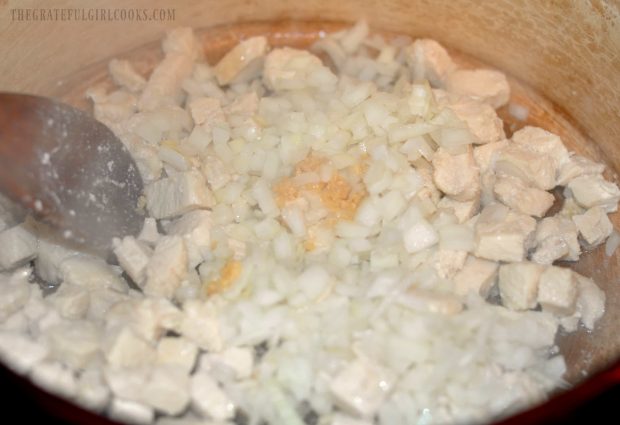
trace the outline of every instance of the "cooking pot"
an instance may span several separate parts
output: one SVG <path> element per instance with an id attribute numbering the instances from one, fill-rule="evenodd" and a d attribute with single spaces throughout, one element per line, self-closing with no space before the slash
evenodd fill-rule
<path id="1" fill-rule="evenodd" d="M 597 0 L 497 0 L 485 2 L 462 0 L 306 0 L 302 1 L 246 0 L 157 0 L 107 1 L 105 5 L 93 0 L 58 0 L 53 3 L 27 0 L 0 0 L 0 90 L 24 92 L 61 98 L 84 108 L 89 106 L 82 95 L 87 86 L 102 81 L 108 60 L 120 56 L 133 58 L 139 70 L 146 72 L 158 57 L 158 43 L 166 29 L 183 26 L 201 29 L 208 59 L 214 60 L 243 36 L 260 32 L 269 32 L 271 44 L 307 45 L 323 30 L 332 30 L 364 18 L 375 31 L 430 37 L 449 47 L 457 58 L 468 57 L 506 72 L 516 88 L 512 101 L 530 108 L 528 122 L 559 132 L 569 147 L 608 165 L 608 178 L 618 181 L 614 171 L 620 169 L 620 41 L 620 2 Z M 584 255 L 574 269 L 594 278 L 607 294 L 606 313 L 591 334 L 584 331 L 559 336 L 558 342 L 569 364 L 566 380 L 575 386 L 540 408 L 513 419 L 534 422 L 548 419 L 616 384 L 620 379 L 620 303 L 620 255 L 607 256 L 601 248 Z M 55 413 L 71 410 L 75 418 L 86 420 L 90 417 L 39 391 L 48 406 L 64 406 Z M 142 11 L 161 11 L 157 20 L 148 20 Z M 610 216 L 617 229 L 620 217 L 617 213 Z M 499 111 L 510 122 L 508 111 Z"/>

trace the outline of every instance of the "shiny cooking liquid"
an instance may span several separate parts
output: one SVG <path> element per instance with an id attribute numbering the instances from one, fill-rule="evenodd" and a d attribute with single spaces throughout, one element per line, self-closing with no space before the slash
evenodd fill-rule
<path id="1" fill-rule="evenodd" d="M 606 256 L 603 245 L 596 250 L 582 255 L 579 262 L 571 265 L 575 270 L 593 278 L 607 294 L 606 312 L 594 332 L 588 333 L 583 330 L 569 335 L 559 335 L 557 341 L 561 351 L 566 357 L 568 369 L 566 377 L 569 382 L 575 383 L 606 366 L 620 356 L 620 274 L 620 254 L 616 253 L 611 257 Z M 507 136 L 525 125 L 539 126 L 559 135 L 568 149 L 601 162 L 607 162 L 595 143 L 579 130 L 579 125 L 571 120 L 558 105 L 554 105 L 530 87 L 511 77 L 508 70 L 501 70 L 507 73 L 511 88 L 511 104 L 528 111 L 527 118 L 521 121 L 513 116 L 515 110 L 506 106 L 497 111 L 503 121 Z M 337 31 L 350 25 L 341 23 L 303 22 L 280 22 L 276 23 L 258 23 L 227 25 L 195 31 L 203 41 L 205 55 L 208 62 L 213 64 L 240 40 L 255 35 L 267 35 L 271 46 L 291 46 L 301 48 L 307 47 L 325 32 Z M 55 96 L 69 103 L 86 110 L 92 109 L 90 103 L 85 97 L 86 89 L 96 85 L 102 85 L 110 89 L 115 87 L 107 74 L 107 64 L 111 58 L 105 58 L 101 62 L 72 75 L 59 82 Z M 117 57 L 130 60 L 138 71 L 145 75 L 163 58 L 160 48 L 160 39 L 129 52 L 120 52 Z M 452 58 L 463 67 L 485 67 L 484 63 L 451 49 Z M 620 213 L 610 215 L 616 229 L 620 229 Z M 618 176 L 608 170 L 607 177 L 619 182 Z M 399 35 L 381 31 L 382 36 L 389 38 Z"/>

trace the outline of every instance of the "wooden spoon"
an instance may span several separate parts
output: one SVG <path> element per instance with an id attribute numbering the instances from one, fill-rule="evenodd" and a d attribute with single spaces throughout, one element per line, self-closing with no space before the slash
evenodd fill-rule
<path id="1" fill-rule="evenodd" d="M 126 148 L 109 129 L 86 113 L 52 99 L 24 94 L 0 93 L 0 192 L 30 213 L 38 220 L 45 222 L 64 237 L 96 252 L 105 252 L 110 249 L 112 238 L 138 234 L 143 222 L 143 215 L 138 208 L 138 201 L 143 192 L 143 183 L 137 168 Z"/>

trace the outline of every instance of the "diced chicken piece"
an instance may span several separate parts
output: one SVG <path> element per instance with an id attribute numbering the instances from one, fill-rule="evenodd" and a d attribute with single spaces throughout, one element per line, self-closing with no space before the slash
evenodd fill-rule
<path id="1" fill-rule="evenodd" d="M 536 153 L 518 145 L 512 144 L 498 152 L 495 164 L 495 170 L 497 174 L 513 176 L 521 179 L 529 185 L 536 187 L 542 190 L 552 190 L 556 185 L 556 168 L 552 159 L 549 155 Z"/>
<path id="2" fill-rule="evenodd" d="M 334 377 L 330 385 L 330 391 L 338 407 L 358 417 L 371 418 L 376 412 L 391 390 L 394 382 L 394 378 L 389 371 L 364 359 L 356 359 L 350 363 Z"/>
<path id="3" fill-rule="evenodd" d="M 81 319 L 86 315 L 89 309 L 90 299 L 89 289 L 87 288 L 78 286 L 68 282 L 63 282 L 57 290 L 47 298 L 48 302 L 57 310 L 62 317 L 69 319 Z"/>
<path id="4" fill-rule="evenodd" d="M 204 210 L 196 210 L 185 214 L 171 225 L 168 230 L 168 234 L 183 237 L 187 250 L 190 268 L 194 268 L 205 259 L 211 249 L 211 228 L 213 224 L 210 211 Z"/>
<path id="5" fill-rule="evenodd" d="M 453 101 L 448 104 L 457 117 L 465 122 L 476 139 L 474 143 L 479 144 L 485 144 L 497 142 L 505 138 L 502 121 L 497 115 L 492 106 L 469 97 L 458 97 L 458 100 Z"/>
<path id="6" fill-rule="evenodd" d="M 231 178 L 230 170 L 217 156 L 207 155 L 203 162 L 202 172 L 210 186 L 215 191 L 220 189 L 230 182 Z"/>
<path id="7" fill-rule="evenodd" d="M 480 207 L 478 200 L 466 201 L 457 201 L 447 196 L 445 196 L 438 202 L 437 207 L 440 209 L 451 210 L 457 218 L 459 224 L 465 223 L 477 213 Z"/>
<path id="8" fill-rule="evenodd" d="M 162 364 L 172 364 L 177 366 L 188 373 L 193 369 L 198 353 L 198 348 L 196 344 L 182 337 L 164 337 L 159 342 L 157 348 L 157 363 Z"/>
<path id="9" fill-rule="evenodd" d="M 90 322 L 84 321 L 71 321 L 51 327 L 47 332 L 47 338 L 49 342 L 50 352 L 50 357 L 64 364 L 73 369 L 78 370 L 83 368 L 99 354 L 101 343 L 101 334 L 98 326 Z"/>
<path id="10" fill-rule="evenodd" d="M 561 316 L 568 316 L 574 312 L 578 289 L 576 278 L 571 269 L 554 266 L 548 266 L 540 276 L 538 291 L 538 303 L 542 306 L 543 310 L 548 311 Z"/>
<path id="11" fill-rule="evenodd" d="M 610 235 L 613 231 L 613 225 L 609 219 L 604 208 L 597 206 L 589 209 L 583 214 L 574 215 L 572 219 L 582 237 L 589 246 L 596 246 L 602 244 Z"/>
<path id="12" fill-rule="evenodd" d="M 491 204 L 484 208 L 475 226 L 476 247 L 474 252 L 476 256 L 495 261 L 507 261 L 516 262 L 524 260 L 527 250 L 530 246 L 536 226 L 536 220 L 526 215 L 515 212 L 500 204 Z"/>
<path id="13" fill-rule="evenodd" d="M 447 249 L 438 249 L 432 257 L 431 261 L 438 274 L 441 278 L 450 279 L 460 270 L 463 268 L 467 256 L 467 252 L 463 251 Z"/>
<path id="14" fill-rule="evenodd" d="M 559 174 L 557 180 L 557 184 L 561 186 L 565 186 L 572 180 L 578 177 L 586 175 L 599 175 L 603 173 L 605 168 L 604 164 L 595 162 L 582 156 L 576 155 L 572 155 L 562 166 L 559 171 Z"/>
<path id="15" fill-rule="evenodd" d="M 545 154 L 549 156 L 555 165 L 556 170 L 559 170 L 563 165 L 569 161 L 569 154 L 560 137 L 541 128 L 529 126 L 525 126 L 513 134 L 511 140 L 516 144 L 538 154 Z"/>
<path id="16" fill-rule="evenodd" d="M 179 366 L 173 365 L 159 365 L 153 369 L 146 384 L 142 390 L 139 396 L 140 401 L 162 413 L 168 415 L 177 415 L 184 411 L 190 402 L 190 382 L 188 372 Z"/>
<path id="17" fill-rule="evenodd" d="M 28 373 L 36 365 L 43 361 L 49 355 L 49 349 L 43 343 L 32 340 L 27 334 L 8 331 L 0 331 L 0 358 L 6 366 L 10 367 L 15 372 L 23 375 Z"/>
<path id="18" fill-rule="evenodd" d="M 185 302 L 183 307 L 184 315 L 179 331 L 182 335 L 194 342 L 202 349 L 213 352 L 218 352 L 222 350 L 223 346 L 223 341 L 220 332 L 220 326 L 218 321 L 217 314 L 213 306 L 206 302 L 196 300 Z"/>
<path id="19" fill-rule="evenodd" d="M 130 296 L 135 296 L 135 291 L 130 291 L 127 293 L 122 293 L 109 289 L 102 288 L 98 289 L 93 289 L 89 290 L 90 296 L 89 308 L 87 315 L 88 320 L 99 321 L 103 320 L 106 314 L 112 306 L 120 302 L 128 300 Z"/>
<path id="20" fill-rule="evenodd" d="M 152 255 L 151 249 L 141 242 L 137 240 L 132 236 L 125 236 L 122 240 L 114 239 L 113 243 L 114 247 L 113 251 L 119 263 L 123 269 L 138 286 L 143 286 L 146 278 L 146 269 Z"/>
<path id="21" fill-rule="evenodd" d="M 201 415 L 212 419 L 221 421 L 233 418 L 235 413 L 235 406 L 233 402 L 225 392 L 221 389 L 217 383 L 207 372 L 200 371 L 191 377 L 191 401 L 193 409 Z"/>
<path id="22" fill-rule="evenodd" d="M 257 111 L 259 106 L 259 98 L 256 93 L 253 91 L 237 96 L 234 101 L 225 108 L 225 113 L 228 115 L 234 115 L 242 117 L 248 119 L 252 117 Z"/>
<path id="23" fill-rule="evenodd" d="M 469 256 L 466 261 L 462 269 L 455 274 L 453 278 L 455 293 L 461 296 L 466 296 L 469 292 L 473 292 L 486 299 L 488 296 L 492 287 L 495 283 L 497 279 L 499 265 L 498 262 L 481 259 L 473 256 Z"/>
<path id="24" fill-rule="evenodd" d="M 60 270 L 60 265 L 67 259 L 73 256 L 79 255 L 80 253 L 54 241 L 43 238 L 39 238 L 37 257 L 35 260 L 35 270 L 37 275 L 42 279 L 53 284 L 57 284 L 64 280 L 64 278 Z"/>
<path id="25" fill-rule="evenodd" d="M 235 379 L 240 380 L 246 379 L 250 377 L 252 373 L 254 365 L 254 354 L 253 349 L 242 347 L 231 347 L 219 353 L 209 353 L 205 354 L 206 369 L 210 371 L 222 368 L 226 368 L 232 371 L 234 374 Z"/>
<path id="26" fill-rule="evenodd" d="M 193 34 L 192 30 L 188 28 L 180 28 L 169 32 L 162 45 L 166 56 L 156 67 L 151 74 L 139 100 L 139 110 L 152 110 L 162 106 L 166 106 L 179 103 L 182 98 L 182 82 L 192 74 L 194 61 L 199 54 L 199 44 Z"/>
<path id="27" fill-rule="evenodd" d="M 118 85 L 134 93 L 142 91 L 146 84 L 145 78 L 136 71 L 128 60 L 112 59 L 108 65 L 109 72 L 114 82 Z"/>
<path id="28" fill-rule="evenodd" d="M 188 106 L 195 125 L 199 125 L 204 126 L 207 131 L 209 131 L 213 125 L 225 123 L 226 121 L 219 99 L 206 97 L 201 97 L 192 100 Z"/>
<path id="29" fill-rule="evenodd" d="M 187 251 L 182 238 L 178 236 L 175 235 L 171 236 L 165 236 L 160 239 L 146 268 L 146 283 L 144 287 L 144 291 L 147 295 L 163 297 L 170 299 L 187 274 Z"/>
<path id="30" fill-rule="evenodd" d="M 573 222 L 569 219 L 563 217 L 555 216 L 545 218 L 540 221 L 537 226 L 535 238 L 536 242 L 536 250 L 532 255 L 532 261 L 541 264 L 550 264 L 559 259 L 571 261 L 577 261 L 581 252 L 577 234 L 577 228 Z"/>
<path id="31" fill-rule="evenodd" d="M 59 269 L 63 282 L 72 285 L 88 289 L 109 288 L 119 292 L 127 292 L 127 286 L 120 276 L 120 272 L 115 269 L 100 258 L 84 254 L 84 255 L 71 256 L 60 263 Z"/>
<path id="32" fill-rule="evenodd" d="M 199 209 L 206 209 L 214 206 L 215 202 L 213 195 L 209 190 L 201 174 L 194 171 L 189 171 L 164 178 L 150 184 L 145 188 L 145 192 L 148 212 L 156 219 L 170 218 L 178 216 L 192 210 Z"/>
<path id="33" fill-rule="evenodd" d="M 108 363 L 113 366 L 128 367 L 142 365 L 152 363 L 156 356 L 155 349 L 145 340 L 141 338 L 127 326 L 112 331 L 104 338 L 103 349 L 105 357 Z"/>
<path id="34" fill-rule="evenodd" d="M 452 72 L 447 76 L 445 85 L 447 91 L 455 94 L 476 97 L 487 103 L 496 109 L 508 103 L 510 96 L 510 87 L 505 75 L 498 71 L 487 69 L 481 69 L 471 70 L 462 69 Z"/>
<path id="35" fill-rule="evenodd" d="M 543 217 L 553 204 L 555 199 L 552 194 L 534 187 L 528 187 L 520 178 L 509 176 L 501 176 L 496 179 L 494 189 L 494 193 L 497 199 L 509 207 L 515 210 L 528 215 L 536 217 Z"/>
<path id="36" fill-rule="evenodd" d="M 433 175 L 433 179 L 438 189 L 455 200 L 462 201 L 469 201 L 476 200 L 480 194 L 480 177 L 478 168 L 475 164 L 471 148 L 465 153 L 453 155 L 449 153 L 443 148 L 439 148 L 435 153 L 432 161 L 434 168 Z"/>
<path id="37" fill-rule="evenodd" d="M 473 151 L 474 160 L 479 168 L 482 174 L 488 170 L 493 170 L 495 165 L 495 161 L 500 151 L 508 146 L 509 144 L 508 140 L 504 139 L 499 141 L 475 147 Z"/>
<path id="38" fill-rule="evenodd" d="M 498 283 L 502 304 L 512 310 L 526 310 L 536 308 L 540 277 L 546 267 L 535 263 L 527 262 L 516 262 L 507 264 L 500 265 Z"/>
<path id="39" fill-rule="evenodd" d="M 31 291 L 31 286 L 28 281 L 30 274 L 30 269 L 20 269 L 10 274 L 0 273 L 0 322 L 2 322 L 10 316 L 21 309 L 29 300 Z"/>
<path id="40" fill-rule="evenodd" d="M 403 235 L 404 245 L 407 252 L 412 253 L 418 252 L 434 245 L 439 241 L 439 237 L 433 226 L 425 220 L 423 219 L 406 229 Z"/>
<path id="41" fill-rule="evenodd" d="M 576 303 L 576 311 L 585 327 L 593 331 L 595 323 L 603 316 L 605 310 L 605 303 L 606 299 L 604 291 L 599 288 L 590 278 L 574 273 L 577 279 L 578 295 Z"/>
<path id="42" fill-rule="evenodd" d="M 111 329 L 129 326 L 134 333 L 139 337 L 149 342 L 154 343 L 163 335 L 166 330 L 177 330 L 183 318 L 182 313 L 171 301 L 163 298 L 139 298 L 117 303 L 107 312 L 105 319 L 107 328 Z"/>
<path id="43" fill-rule="evenodd" d="M 120 137 L 124 130 L 123 123 L 137 112 L 137 100 L 136 95 L 123 90 L 117 90 L 101 97 L 93 98 L 94 103 L 93 112 L 95 118 L 108 126 L 116 135 Z"/>
<path id="44" fill-rule="evenodd" d="M 266 86 L 270 89 L 276 91 L 297 90 L 309 87 L 316 88 L 324 92 L 330 91 L 334 89 L 337 82 L 337 78 L 328 68 L 324 66 L 319 58 L 305 50 L 294 49 L 288 47 L 273 49 L 266 57 L 263 74 L 263 79 Z"/>
<path id="45" fill-rule="evenodd" d="M 76 380 L 73 372 L 58 362 L 45 361 L 35 365 L 32 370 L 30 376 L 32 380 L 35 384 L 52 393 L 66 398 L 71 399 L 75 396 L 77 389 Z"/>
<path id="46" fill-rule="evenodd" d="M 153 110 L 160 107 L 179 104 L 182 97 L 182 86 L 183 80 L 191 75 L 193 67 L 193 59 L 187 55 L 174 52 L 171 52 L 158 64 L 151 74 L 145 87 L 138 101 L 138 106 L 140 110 L 145 111 Z"/>
<path id="47" fill-rule="evenodd" d="M 564 192 L 565 198 L 562 207 L 556 216 L 564 218 L 572 221 L 573 216 L 585 213 L 586 209 L 577 204 L 573 197 L 566 197 L 566 189 Z"/>
<path id="48" fill-rule="evenodd" d="M 405 49 L 406 60 L 412 73 L 413 81 L 419 81 L 424 79 L 428 80 L 433 87 L 443 87 L 447 77 L 451 73 L 456 69 L 456 65 L 452 60 L 445 48 L 436 41 L 431 39 L 416 39 L 410 46 Z"/>
<path id="49" fill-rule="evenodd" d="M 201 44 L 195 36 L 192 28 L 186 27 L 180 27 L 167 31 L 166 36 L 162 43 L 162 49 L 165 54 L 170 54 L 174 53 L 183 54 L 188 56 L 195 60 L 199 58 L 201 54 Z"/>
<path id="50" fill-rule="evenodd" d="M 0 245 L 2 248 L 0 251 L 0 270 L 6 270 L 21 266 L 34 258 L 37 252 L 37 239 L 26 226 L 25 223 L 2 231 L 0 233 Z"/>
<path id="51" fill-rule="evenodd" d="M 351 54 L 355 53 L 363 43 L 370 33 L 368 24 L 366 20 L 363 19 L 356 22 L 354 26 L 344 31 L 341 38 L 338 40 L 343 49 L 346 53 Z"/>
<path id="52" fill-rule="evenodd" d="M 110 418 L 117 421 L 134 425 L 144 425 L 152 423 L 154 421 L 155 415 L 154 409 L 142 403 L 118 398 L 114 397 L 111 402 L 108 411 Z"/>
<path id="53" fill-rule="evenodd" d="M 531 261 L 544 265 L 551 265 L 554 261 L 566 256 L 569 254 L 569 247 L 565 240 L 560 236 L 553 236 L 545 239 L 537 243 L 536 250 L 531 256 Z"/>
<path id="54" fill-rule="evenodd" d="M 142 178 L 145 184 L 151 183 L 159 179 L 161 176 L 163 168 L 163 163 L 159 157 L 158 151 L 154 146 L 148 145 L 148 143 L 142 140 L 131 146 L 130 151 Z"/>
<path id="55" fill-rule="evenodd" d="M 255 36 L 241 42 L 226 54 L 216 65 L 213 70 L 216 77 L 220 85 L 227 85 L 234 81 L 244 80 L 246 81 L 257 76 L 263 63 L 263 58 L 267 52 L 268 46 L 267 38 L 263 36 Z"/>
<path id="56" fill-rule="evenodd" d="M 98 412 L 102 412 L 107 406 L 110 400 L 110 390 L 103 378 L 103 375 L 100 369 L 96 368 L 90 368 L 81 372 L 77 380 L 77 389 L 75 401 L 81 406 L 91 411 Z"/>
<path id="57" fill-rule="evenodd" d="M 576 178 L 570 181 L 567 186 L 576 202 L 584 208 L 591 208 L 595 206 L 601 206 L 608 212 L 613 212 L 617 211 L 620 198 L 620 189 L 614 183 L 607 181 L 600 175 L 585 175 Z"/>
<path id="58" fill-rule="evenodd" d="M 138 139 L 129 136 L 125 142 L 129 147 L 133 155 L 145 156 L 140 151 L 141 143 L 152 149 L 155 146 L 165 141 L 173 141 L 180 140 L 186 133 L 190 132 L 193 126 L 193 122 L 190 113 L 179 106 L 174 105 L 172 106 L 163 106 L 153 110 L 141 112 L 132 116 L 127 122 L 126 127 L 130 135 L 139 136 Z"/>
<path id="59" fill-rule="evenodd" d="M 155 245 L 159 239 L 161 235 L 160 236 L 158 229 L 157 222 L 154 218 L 146 217 L 142 229 L 138 237 L 138 240 L 147 243 Z"/>

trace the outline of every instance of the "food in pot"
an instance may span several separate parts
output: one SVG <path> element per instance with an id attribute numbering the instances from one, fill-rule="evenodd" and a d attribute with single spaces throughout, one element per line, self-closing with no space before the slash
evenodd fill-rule
<path id="1" fill-rule="evenodd" d="M 607 214 L 617 210 L 620 189 L 603 177 L 604 166 L 568 151 L 558 135 L 527 125 L 507 138 L 496 109 L 508 103 L 511 91 L 505 76 L 496 70 L 459 68 L 441 45 L 431 39 L 384 38 L 371 34 L 363 21 L 350 29 L 320 38 L 309 51 L 285 47 L 271 48 L 265 36 L 243 40 L 216 64 L 206 64 L 199 43 L 190 29 L 171 30 L 163 42 L 164 59 L 144 78 L 125 60 L 112 60 L 109 68 L 116 90 L 90 89 L 95 116 L 113 130 L 133 154 L 146 185 L 143 204 L 148 214 L 142 233 L 113 241 L 118 266 L 73 250 L 41 234 L 33 220 L 14 226 L 1 222 L 0 354 L 5 363 L 46 389 L 120 421 L 142 424 L 315 424 L 346 425 L 484 422 L 523 409 L 564 385 L 565 362 L 555 343 L 558 331 L 581 332 L 593 329 L 605 310 L 605 296 L 593 280 L 568 268 L 581 253 L 605 242 L 615 232 Z M 562 205 L 551 215 L 558 187 L 564 187 Z M 54 290 L 32 283 L 36 276 Z"/>

